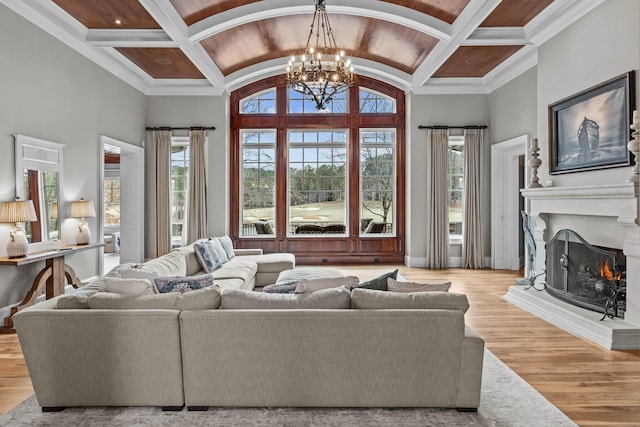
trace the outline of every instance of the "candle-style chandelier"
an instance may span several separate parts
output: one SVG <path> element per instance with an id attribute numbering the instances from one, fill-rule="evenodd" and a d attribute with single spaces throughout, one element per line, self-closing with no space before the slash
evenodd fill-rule
<path id="1" fill-rule="evenodd" d="M 353 69 L 343 50 L 338 49 L 326 10 L 324 0 L 315 0 L 315 11 L 304 53 L 301 57 L 292 56 L 287 67 L 287 86 L 304 95 L 304 99 L 314 102 L 318 110 L 325 110 L 335 95 L 344 91 L 354 84 Z M 315 34 L 315 46 L 312 46 L 312 38 Z"/>

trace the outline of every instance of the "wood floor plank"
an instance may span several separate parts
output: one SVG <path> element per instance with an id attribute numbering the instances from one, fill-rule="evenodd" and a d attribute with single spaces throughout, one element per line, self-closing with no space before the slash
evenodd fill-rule
<path id="1" fill-rule="evenodd" d="M 434 270 L 385 265 L 339 266 L 338 269 L 367 280 L 397 268 L 407 280 L 421 282 L 446 280 L 452 282 L 451 292 L 466 293 L 470 302 L 470 308 L 466 315 L 466 322 L 485 340 L 487 348 L 576 423 L 581 426 L 640 426 L 640 351 L 611 351 L 584 339 L 575 337 L 505 301 L 502 297 L 518 276 L 518 272 L 499 270 L 474 270 L 456 269 Z M 16 335 L 0 334 L 0 413 L 6 412 L 34 393 L 31 384 Z"/>

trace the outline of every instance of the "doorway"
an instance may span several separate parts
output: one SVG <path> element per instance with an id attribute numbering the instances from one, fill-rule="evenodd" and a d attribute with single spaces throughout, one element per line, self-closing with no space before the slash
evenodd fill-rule
<path id="1" fill-rule="evenodd" d="M 529 141 L 529 135 L 523 135 L 518 137 L 492 145 L 491 150 L 491 213 L 492 223 L 491 234 L 492 268 L 496 269 L 519 270 L 525 260 L 523 234 L 520 211 L 524 209 L 524 200 L 520 193 L 520 189 L 525 187 L 527 181 L 526 152 Z"/>
<path id="2" fill-rule="evenodd" d="M 100 139 L 102 160 L 101 165 L 102 184 L 100 187 L 99 210 L 101 214 L 100 231 L 105 243 L 104 255 L 100 263 L 100 271 L 101 275 L 120 263 L 144 262 L 144 148 L 102 135 Z"/>

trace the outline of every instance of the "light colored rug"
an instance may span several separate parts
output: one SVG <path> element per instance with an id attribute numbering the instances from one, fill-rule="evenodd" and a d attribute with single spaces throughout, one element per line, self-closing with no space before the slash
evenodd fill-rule
<path id="1" fill-rule="evenodd" d="M 573 422 L 490 352 L 485 350 L 481 404 L 477 413 L 460 413 L 453 409 L 426 408 L 390 409 L 339 409 L 261 408 L 211 409 L 206 412 L 162 412 L 160 408 L 149 407 L 115 408 L 70 408 L 58 413 L 42 413 L 33 396 L 0 417 L 0 425 L 23 426 L 76 426 L 91 427 L 114 426 L 243 426 L 281 426 L 285 427 L 314 426 L 326 426 L 371 427 L 382 426 L 425 427 L 429 426 L 544 427 L 552 426 L 556 427 L 575 426 Z"/>

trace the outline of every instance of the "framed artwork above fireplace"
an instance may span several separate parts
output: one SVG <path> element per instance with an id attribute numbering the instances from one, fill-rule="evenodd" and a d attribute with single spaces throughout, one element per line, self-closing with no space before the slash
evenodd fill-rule
<path id="1" fill-rule="evenodd" d="M 632 164 L 632 157 L 626 146 L 630 139 L 631 111 L 635 110 L 635 72 L 631 71 L 550 105 L 548 109 L 549 117 L 549 131 L 550 175 L 616 167 L 628 166 Z"/>

